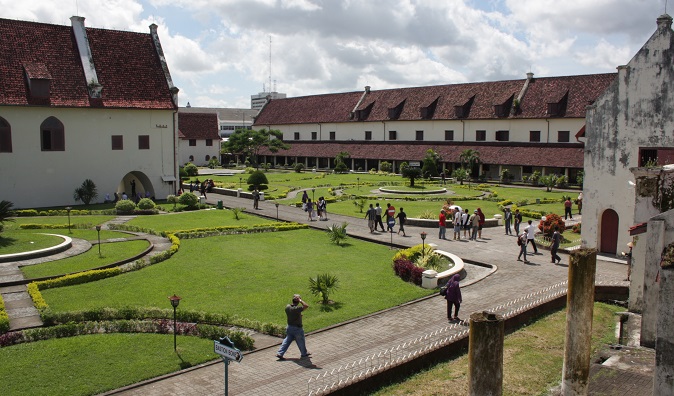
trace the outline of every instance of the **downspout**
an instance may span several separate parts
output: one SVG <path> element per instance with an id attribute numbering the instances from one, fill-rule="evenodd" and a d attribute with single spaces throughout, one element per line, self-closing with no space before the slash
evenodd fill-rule
<path id="1" fill-rule="evenodd" d="M 546 143 L 548 143 L 551 141 L 549 140 L 550 134 L 550 124 L 549 119 L 546 118 L 545 120 L 547 124 L 547 138 Z"/>
<path id="2" fill-rule="evenodd" d="M 465 123 L 463 119 L 459 120 L 462 122 L 462 142 L 465 142 Z"/>
<path id="3" fill-rule="evenodd" d="M 386 129 L 385 122 L 386 121 L 382 120 L 383 128 L 383 141 L 386 141 Z"/>

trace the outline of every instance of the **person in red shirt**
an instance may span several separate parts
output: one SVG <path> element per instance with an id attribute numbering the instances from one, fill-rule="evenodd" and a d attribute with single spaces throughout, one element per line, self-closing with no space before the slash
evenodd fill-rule
<path id="1" fill-rule="evenodd" d="M 479 218 L 478 233 L 478 238 L 482 238 L 481 234 L 483 226 L 484 226 L 486 218 L 485 219 L 485 214 L 482 212 L 480 208 L 477 208 Z"/>
<path id="2" fill-rule="evenodd" d="M 386 213 L 387 217 L 387 230 L 391 233 L 393 233 L 393 225 L 391 225 L 391 220 L 395 221 L 395 214 L 396 216 L 395 207 L 392 205 L 387 203 L 387 209 Z"/>
<path id="3" fill-rule="evenodd" d="M 564 201 L 565 213 L 565 219 L 566 221 L 568 216 L 569 217 L 572 219 L 573 219 L 572 214 L 572 203 L 570 199 L 570 197 L 567 197 L 565 203 Z"/>
<path id="4" fill-rule="evenodd" d="M 440 211 L 439 220 L 439 239 L 446 239 L 446 217 L 444 209 Z"/>

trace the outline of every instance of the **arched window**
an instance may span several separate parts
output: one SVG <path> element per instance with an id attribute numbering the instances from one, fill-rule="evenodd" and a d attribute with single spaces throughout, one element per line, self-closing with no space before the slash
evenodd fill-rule
<path id="1" fill-rule="evenodd" d="M 40 128 L 41 146 L 42 151 L 65 151 L 64 125 L 57 118 L 52 116 L 43 121 Z"/>
<path id="2" fill-rule="evenodd" d="M 0 117 L 0 152 L 5 152 L 10 153 L 12 152 L 11 129 L 10 125 L 4 118 Z"/>
<path id="3" fill-rule="evenodd" d="M 206 161 L 209 161 L 210 159 L 210 155 L 206 155 L 205 158 Z"/>
<path id="4" fill-rule="evenodd" d="M 194 162 L 194 157 L 195 156 L 191 155 L 189 157 L 189 162 Z"/>

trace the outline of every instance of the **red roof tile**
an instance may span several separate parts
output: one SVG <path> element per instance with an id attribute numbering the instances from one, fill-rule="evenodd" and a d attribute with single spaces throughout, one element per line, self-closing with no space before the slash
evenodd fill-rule
<path id="1" fill-rule="evenodd" d="M 220 140 L 219 131 L 219 124 L 217 114 L 213 113 L 186 113 L 178 112 L 178 119 L 179 137 L 182 139 L 209 139 Z"/>
<path id="2" fill-rule="evenodd" d="M 343 93 L 309 96 L 286 99 L 275 99 L 266 104 L 262 111 L 255 120 L 255 125 L 278 124 L 308 123 L 327 122 L 344 122 L 349 120 L 349 114 L 354 108 L 363 92 L 350 92 L 348 93 Z"/>
<path id="3" fill-rule="evenodd" d="M 435 143 L 418 144 L 414 142 L 399 143 L 339 142 L 297 142 L 291 141 L 287 143 L 292 147 L 288 150 L 281 150 L 275 154 L 263 149 L 260 154 L 268 155 L 329 158 L 333 158 L 340 152 L 344 151 L 349 153 L 352 159 L 375 159 L 403 161 L 422 161 L 428 149 L 433 149 L 442 157 L 444 162 L 460 162 L 459 157 L 464 150 L 469 149 L 478 150 L 483 164 L 583 168 L 583 146 L 578 144 L 535 144 L 503 142 L 487 143 L 481 145 L 465 143 L 444 144 L 439 142 Z"/>
<path id="4" fill-rule="evenodd" d="M 90 100 L 78 49 L 70 26 L 55 25 L 4 19 L 0 19 L 0 105 L 23 105 L 38 104 L 56 107 L 107 107 L 153 109 L 175 109 L 170 91 L 150 34 L 86 28 L 99 81 L 103 87 L 101 100 Z M 36 103 L 30 98 L 25 81 L 25 71 L 41 78 L 51 78 L 50 99 Z"/>

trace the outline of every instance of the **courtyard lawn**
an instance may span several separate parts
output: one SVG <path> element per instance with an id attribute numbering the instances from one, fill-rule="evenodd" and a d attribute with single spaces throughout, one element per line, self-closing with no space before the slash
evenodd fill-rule
<path id="1" fill-rule="evenodd" d="M 10 254 L 42 249 L 58 245 L 63 242 L 63 239 L 57 236 L 49 235 L 45 235 L 41 233 L 3 232 L 0 236 L 0 254 Z"/>
<path id="2" fill-rule="evenodd" d="M 549 389 L 560 382 L 563 361 L 566 318 L 566 312 L 562 310 L 546 317 L 505 337 L 503 367 L 503 395 L 547 395 Z M 402 382 L 381 389 L 373 395 L 468 395 L 468 355 L 447 362 L 441 363 Z M 595 302 L 592 332 L 592 348 L 595 352 L 604 345 L 615 343 L 615 313 L 625 308 Z"/>
<path id="3" fill-rule="evenodd" d="M 151 229 L 158 231 L 171 231 L 184 230 L 198 228 L 209 228 L 221 226 L 248 226 L 273 222 L 273 220 L 265 219 L 252 215 L 244 213 L 239 213 L 239 220 L 236 220 L 232 211 L 227 209 L 219 210 L 214 209 L 212 210 L 202 210 L 150 216 L 139 216 L 124 224 Z"/>
<path id="4" fill-rule="evenodd" d="M 173 335 L 151 334 L 104 334 L 54 339 L 0 348 L 0 370 L 2 377 L 0 384 L 0 394 L 4 396 L 30 395 L 35 396 L 73 396 L 97 394 L 202 363 L 217 358 L 213 351 L 213 341 L 194 337 L 177 336 L 178 354 L 173 351 Z"/>
<path id="5" fill-rule="evenodd" d="M 364 242 L 351 238 L 342 247 L 329 243 L 326 233 L 314 230 L 291 231 L 222 236 L 197 239 L 182 239 L 180 249 L 171 259 L 144 269 L 91 283 L 41 291 L 47 303 L 54 311 L 70 311 L 100 307 L 115 307 L 134 306 L 167 308 L 167 297 L 175 293 L 183 298 L 179 309 L 235 314 L 244 318 L 283 325 L 285 321 L 283 309 L 294 293 L 300 293 L 313 308 L 304 315 L 305 329 L 311 331 L 371 313 L 435 293 L 402 281 L 393 274 L 391 259 L 394 253 L 386 246 Z M 309 278 L 325 272 L 337 276 L 341 285 L 330 298 L 337 303 L 321 307 L 319 298 L 309 294 Z"/>
<path id="6" fill-rule="evenodd" d="M 101 257 L 98 253 L 98 246 L 94 246 L 86 252 L 69 258 L 21 267 L 21 270 L 26 278 L 32 279 L 50 276 L 60 275 L 92 269 L 113 263 L 133 256 L 140 253 L 149 246 L 149 242 L 145 240 L 137 240 L 133 241 L 127 241 L 101 244 Z"/>

